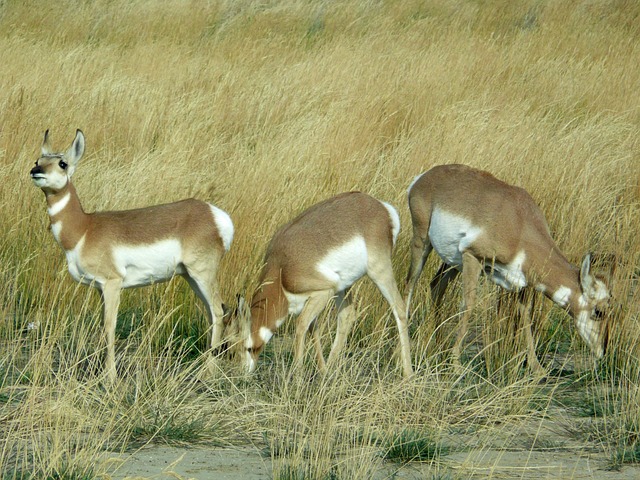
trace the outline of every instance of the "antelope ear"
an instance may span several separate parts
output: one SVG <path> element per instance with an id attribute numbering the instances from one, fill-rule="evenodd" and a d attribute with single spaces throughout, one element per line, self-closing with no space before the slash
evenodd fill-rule
<path id="1" fill-rule="evenodd" d="M 52 154 L 53 153 L 50 145 L 49 138 L 49 130 L 48 128 L 45 132 L 43 142 L 41 149 L 41 152 L 43 156 Z"/>
<path id="2" fill-rule="evenodd" d="M 582 261 L 580 272 L 580 283 L 583 293 L 588 292 L 593 288 L 593 278 L 590 273 L 591 265 L 591 254 L 587 253 Z"/>
<path id="3" fill-rule="evenodd" d="M 84 152 L 85 146 L 85 140 L 84 135 L 82 131 L 78 129 L 76 133 L 76 136 L 72 144 L 65 154 L 65 159 L 69 166 L 68 171 L 68 175 L 71 176 L 75 170 L 77 164 L 82 157 Z"/>

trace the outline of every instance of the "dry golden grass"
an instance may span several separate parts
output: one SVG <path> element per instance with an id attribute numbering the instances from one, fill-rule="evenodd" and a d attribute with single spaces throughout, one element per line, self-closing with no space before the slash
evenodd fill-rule
<path id="1" fill-rule="evenodd" d="M 559 414 L 562 433 L 583 448 L 600 450 L 615 465 L 640 458 L 640 421 L 638 311 L 640 180 L 640 4 L 633 1 L 455 1 L 351 2 L 261 1 L 167 2 L 110 0 L 49 2 L 0 0 L 0 230 L 0 467 L 3 477 L 79 479 L 114 475 L 113 452 L 129 451 L 147 443 L 226 445 L 254 444 L 273 460 L 274 478 L 367 478 L 382 470 L 394 439 L 417 439 L 432 450 L 430 474 L 466 478 L 478 473 L 472 461 L 447 464 L 445 449 L 474 452 L 513 447 L 510 434 Z M 457 162 L 483 168 L 530 191 L 545 213 L 558 244 L 574 262 L 587 250 L 615 255 L 613 286 L 616 302 L 610 354 L 595 371 L 565 314 L 545 302 L 538 313 L 540 349 L 565 370 L 541 386 L 521 366 L 522 351 L 508 322 L 495 314 L 496 289 L 485 285 L 475 320 L 484 327 L 479 349 L 468 348 L 470 370 L 463 379 L 446 370 L 446 347 L 432 341 L 434 326 L 423 279 L 411 327 L 416 379 L 402 382 L 394 356 L 397 336 L 387 307 L 369 281 L 356 288 L 359 320 L 339 369 L 327 378 L 315 378 L 312 366 L 302 377 L 287 381 L 291 350 L 286 327 L 268 348 L 256 378 L 246 380 L 224 362 L 217 373 L 207 376 L 199 350 L 205 346 L 206 323 L 190 291 L 179 281 L 126 293 L 119 318 L 119 381 L 105 389 L 98 374 L 103 353 L 98 294 L 71 282 L 62 253 L 47 230 L 44 200 L 27 176 L 48 127 L 58 148 L 66 148 L 78 127 L 86 133 L 88 151 L 73 179 L 86 210 L 122 209 L 198 196 L 230 212 L 237 234 L 219 275 L 224 299 L 255 289 L 264 248 L 277 227 L 313 203 L 345 190 L 358 189 L 395 204 L 404 224 L 394 259 L 398 280 L 407 273 L 410 223 L 404 192 L 415 175 L 436 164 Z M 451 291 L 444 309 L 452 317 L 458 309 L 459 294 Z M 570 413 L 592 407 L 590 428 Z M 444 326 L 448 334 L 455 326 L 454 318 Z"/>

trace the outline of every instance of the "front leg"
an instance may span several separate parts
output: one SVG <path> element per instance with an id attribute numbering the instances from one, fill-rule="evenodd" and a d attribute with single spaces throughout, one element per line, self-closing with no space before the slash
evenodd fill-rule
<path id="1" fill-rule="evenodd" d="M 333 295 L 333 291 L 322 291 L 311 294 L 304 306 L 302 311 L 296 321 L 296 327 L 294 349 L 294 370 L 298 369 L 302 365 L 304 357 L 304 343 L 306 334 L 309 328 Z"/>
<path id="2" fill-rule="evenodd" d="M 105 334 L 107 342 L 107 353 L 105 371 L 109 383 L 114 383 L 117 377 L 115 362 L 115 331 L 117 320 L 117 314 L 119 306 L 122 283 L 122 279 L 113 279 L 105 282 L 101 290 L 103 301 L 103 317 Z"/>
<path id="3" fill-rule="evenodd" d="M 527 362 L 534 375 L 542 377 L 546 376 L 546 372 L 538 360 L 536 352 L 536 342 L 532 331 L 533 317 L 533 313 L 535 302 L 535 297 L 533 292 L 526 292 L 522 290 L 518 293 L 518 306 L 519 316 L 521 320 L 525 335 L 525 339 L 527 344 Z"/>

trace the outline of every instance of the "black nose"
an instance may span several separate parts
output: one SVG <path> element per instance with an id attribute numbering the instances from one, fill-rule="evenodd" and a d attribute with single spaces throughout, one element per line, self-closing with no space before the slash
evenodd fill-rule
<path id="1" fill-rule="evenodd" d="M 30 174 L 32 176 L 43 173 L 43 169 L 38 165 L 31 169 Z"/>

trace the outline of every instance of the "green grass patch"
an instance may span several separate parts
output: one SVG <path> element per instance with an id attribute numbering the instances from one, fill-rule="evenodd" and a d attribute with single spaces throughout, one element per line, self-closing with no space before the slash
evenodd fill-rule
<path id="1" fill-rule="evenodd" d="M 403 463 L 416 461 L 425 462 L 433 460 L 449 453 L 450 447 L 444 445 L 434 438 L 432 434 L 408 429 L 400 432 L 391 437 L 386 443 L 386 449 L 383 455 L 384 459 Z"/>

